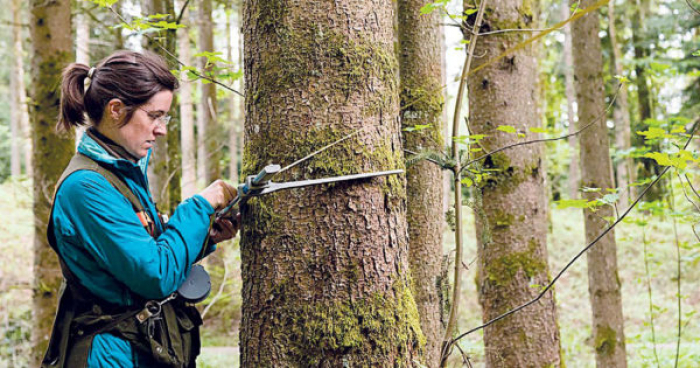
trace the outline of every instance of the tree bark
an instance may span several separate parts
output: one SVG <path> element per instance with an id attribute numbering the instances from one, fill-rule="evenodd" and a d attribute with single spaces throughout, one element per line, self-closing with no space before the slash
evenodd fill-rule
<path id="1" fill-rule="evenodd" d="M 228 104 L 231 111 L 229 137 L 229 152 L 230 158 L 229 167 L 230 179 L 234 184 L 239 182 L 238 162 L 239 160 L 239 136 L 242 132 L 243 118 L 244 114 L 243 111 L 244 107 L 239 102 L 244 98 L 231 92 Z M 235 57 L 237 61 L 238 69 L 243 68 L 242 58 L 241 37 L 240 33 L 242 26 L 242 1 L 235 1 L 236 6 L 232 8 L 227 23 L 232 29 L 227 30 L 227 37 L 230 37 L 228 44 L 230 52 L 228 59 L 232 64 L 234 61 L 234 55 L 233 50 L 236 49 Z M 240 86 L 242 85 L 241 78 L 234 83 L 237 90 L 242 93 Z M 235 16 L 236 20 L 232 20 Z"/>
<path id="2" fill-rule="evenodd" d="M 631 146 L 631 140 L 630 117 L 628 107 L 628 99 L 627 84 L 621 84 L 614 108 L 613 116 L 615 123 L 615 146 L 617 151 L 628 151 Z M 629 157 L 619 158 L 615 172 L 617 180 L 616 184 L 619 189 L 620 198 L 617 204 L 623 209 L 628 207 L 631 198 L 635 196 L 633 188 L 629 185 L 636 181 L 636 173 L 634 169 L 633 160 Z M 617 40 L 617 35 L 615 21 L 615 8 L 614 1 L 608 2 L 608 12 L 609 22 L 608 33 L 610 38 L 611 58 L 611 64 L 614 68 L 614 74 L 621 76 L 624 74 L 621 62 L 622 58 L 619 46 Z"/>
<path id="3" fill-rule="evenodd" d="M 73 59 L 71 32 L 71 9 L 69 0 L 57 0 L 48 2 L 44 0 L 32 0 L 30 22 L 32 45 L 32 66 L 31 70 L 32 84 L 33 169 L 33 208 L 35 225 L 34 244 L 34 267 L 35 281 L 33 298 L 34 306 L 32 337 L 34 349 L 33 366 L 37 366 L 41 355 L 45 352 L 56 307 L 56 298 L 62 278 L 57 257 L 46 241 L 46 232 L 50 208 L 50 203 L 57 180 L 68 163 L 74 152 L 73 133 L 60 136 L 54 131 L 59 109 L 61 72 Z"/>
<path id="4" fill-rule="evenodd" d="M 564 62 L 565 84 L 565 91 L 567 106 L 568 133 L 574 133 L 576 130 L 576 112 L 574 106 L 576 96 L 575 95 L 572 46 L 571 26 L 568 24 L 563 27 L 565 37 L 564 44 Z M 568 178 L 568 190 L 569 198 L 574 199 L 578 198 L 578 190 L 580 186 L 581 177 L 580 172 L 580 167 L 578 159 L 579 154 L 578 149 L 578 141 L 576 136 L 570 136 L 567 141 L 571 151 Z M 568 1 L 564 1 L 561 7 L 561 14 L 562 20 L 570 18 L 570 14 Z"/>
<path id="5" fill-rule="evenodd" d="M 216 93 L 216 89 L 215 84 L 202 82 L 200 83 L 201 91 L 201 95 L 197 113 L 198 115 L 198 133 L 201 137 L 201 142 L 203 150 L 203 154 L 199 162 L 203 165 L 203 176 L 204 184 L 207 185 L 221 176 L 219 163 L 221 144 L 219 136 L 221 132 L 218 125 Z M 199 0 L 199 45 L 201 51 L 214 52 L 213 41 L 212 0 Z M 213 63 L 206 64 L 206 58 L 201 58 L 202 67 L 205 74 L 210 75 L 214 68 Z"/>
<path id="6" fill-rule="evenodd" d="M 405 179 L 396 175 L 368 180 L 297 189 L 252 199 L 244 208 L 241 247 L 243 286 L 243 310 L 240 342 L 242 367 L 277 367 L 410 366 L 424 341 L 409 282 Z M 274 180 L 308 179 L 400 168 L 404 167 L 400 134 L 397 66 L 392 43 L 392 6 L 390 0 L 339 0 L 334 2 L 250 1 L 246 2 L 244 18 L 245 29 L 246 103 L 244 174 L 254 174 L 270 163 L 287 164 L 357 129 L 361 130 L 353 137 L 278 176 Z"/>
<path id="7" fill-rule="evenodd" d="M 193 83 L 189 81 L 188 72 L 182 72 L 180 78 L 180 87 L 179 96 L 180 100 L 181 134 L 182 161 L 181 165 L 182 169 L 182 198 L 188 198 L 195 194 L 197 190 L 196 175 L 195 171 L 196 167 L 195 152 L 194 111 L 192 92 Z M 189 34 L 189 14 L 183 17 L 183 23 L 186 27 L 178 30 L 178 39 L 179 59 L 186 65 L 191 65 L 191 50 Z M 182 0 L 177 5 L 178 10 L 182 5 Z"/>
<path id="8" fill-rule="evenodd" d="M 403 129 L 419 125 L 430 125 L 428 129 L 403 133 L 405 148 L 414 151 L 430 150 L 441 151 L 443 147 L 442 124 L 441 118 L 444 102 L 442 94 L 442 77 L 440 12 L 422 15 L 420 9 L 432 1 L 428 0 L 398 0 L 399 58 L 401 81 L 400 99 L 402 106 L 411 104 L 401 111 Z M 435 367 L 439 365 L 444 328 L 441 319 L 439 280 L 442 260 L 443 200 L 442 175 L 440 167 L 428 161 L 423 161 L 407 170 L 407 218 L 409 234 L 409 261 L 412 280 L 412 288 L 420 316 L 422 330 L 428 342 L 424 351 L 424 361 L 427 366 Z"/>
<path id="9" fill-rule="evenodd" d="M 545 285 L 550 282 L 547 259 L 547 245 L 546 193 L 544 185 L 543 145 L 527 145 L 510 149 L 490 156 L 483 163 L 484 169 L 496 169 L 477 189 L 482 200 L 476 216 L 478 269 L 477 285 L 483 320 L 487 321 L 536 297 L 540 290 L 536 285 Z M 498 131 L 499 125 L 511 125 L 520 133 L 529 134 L 529 128 L 541 127 L 537 108 L 537 66 L 534 47 L 528 46 L 479 71 L 469 78 L 469 108 L 472 133 L 489 135 L 482 142 L 485 151 L 490 151 L 518 141 L 517 135 Z M 562 367 L 556 307 L 553 293 L 547 293 L 539 302 L 485 329 L 484 334 L 487 367 Z M 532 6 L 521 0 L 495 0 L 488 3 L 480 32 L 514 28 L 535 28 Z M 474 55 L 486 55 L 474 59 L 475 67 L 529 37 L 526 33 L 501 33 L 479 38 Z M 467 22 L 473 24 L 474 14 Z"/>
<path id="10" fill-rule="evenodd" d="M 626 367 L 626 357 L 620 282 L 617 271 L 616 243 L 613 230 L 611 231 L 587 252 L 589 291 L 593 317 L 593 333 L 597 367 Z M 573 23 L 572 33 L 578 36 L 573 39 L 573 50 L 579 122 L 580 127 L 605 114 L 603 71 L 603 60 L 599 32 L 599 17 L 597 12 L 591 12 Z M 602 193 L 614 187 L 611 174 L 611 163 L 609 154 L 608 131 L 603 118 L 599 123 L 592 125 L 580 135 L 580 155 L 583 186 L 602 189 Z M 601 233 L 608 225 L 604 218 L 615 215 L 610 205 L 599 209 L 594 213 L 588 209 L 584 210 L 586 237 L 588 243 Z M 589 201 L 595 199 L 598 193 L 587 192 L 582 196 Z M 580 5 L 584 8 L 593 4 L 594 0 L 583 0 Z"/>

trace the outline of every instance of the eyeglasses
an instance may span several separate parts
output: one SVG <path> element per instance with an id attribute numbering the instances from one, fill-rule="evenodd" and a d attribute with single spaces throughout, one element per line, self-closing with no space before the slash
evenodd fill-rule
<path id="1" fill-rule="evenodd" d="M 154 123 L 157 122 L 163 126 L 167 126 L 167 125 L 172 118 L 173 117 L 164 112 L 159 110 L 157 111 L 149 111 L 139 107 L 137 108 L 147 113 L 148 117 L 152 119 Z"/>

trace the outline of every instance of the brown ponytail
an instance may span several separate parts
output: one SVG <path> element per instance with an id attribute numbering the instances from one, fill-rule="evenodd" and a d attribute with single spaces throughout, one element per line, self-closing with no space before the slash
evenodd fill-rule
<path id="1" fill-rule="evenodd" d="M 130 119 L 137 107 L 144 104 L 157 93 L 163 90 L 175 91 L 179 86 L 177 78 L 171 73 L 163 59 L 158 55 L 148 51 L 140 52 L 122 50 L 116 52 L 99 62 L 93 72 L 89 86 L 86 91 L 83 84 L 91 68 L 83 64 L 72 63 L 63 72 L 61 104 L 61 111 L 58 124 L 59 129 L 68 130 L 72 127 L 86 125 L 84 113 L 88 115 L 91 124 L 96 126 L 100 123 L 106 106 L 112 98 L 116 98 L 122 101 L 126 107 L 126 114 L 121 123 L 126 124 Z"/>
<path id="2" fill-rule="evenodd" d="M 73 63 L 63 70 L 62 77 L 60 108 L 60 114 L 57 129 L 67 131 L 74 126 L 81 126 L 86 125 L 84 114 L 85 110 L 84 97 L 84 81 L 88 74 L 90 67 L 83 64 Z"/>

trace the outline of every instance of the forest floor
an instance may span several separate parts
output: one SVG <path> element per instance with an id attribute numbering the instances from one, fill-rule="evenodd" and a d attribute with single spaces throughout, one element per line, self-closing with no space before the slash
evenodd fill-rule
<path id="1" fill-rule="evenodd" d="M 677 261 L 672 216 L 651 218 L 645 227 L 627 221 L 617 228 L 619 278 L 622 285 L 627 350 L 629 367 L 671 367 L 674 363 L 678 332 Z M 0 185 L 0 213 L 4 213 L 4 221 L 0 222 L 0 339 L 0 367 L 27 367 L 31 321 L 31 291 L 33 258 L 31 196 L 30 184 L 26 181 L 7 181 Z M 216 297 L 216 303 L 208 310 L 203 332 L 204 348 L 199 360 L 202 367 L 238 367 L 238 322 L 240 318 L 240 256 L 235 241 L 222 246 L 223 261 L 214 259 L 209 266 L 214 280 L 214 288 L 208 303 Z M 595 367 L 595 361 L 590 322 L 591 315 L 588 297 L 586 260 L 583 256 L 559 281 L 555 286 L 563 355 L 567 367 Z M 695 246 L 681 249 L 682 265 L 682 312 L 683 328 L 678 367 L 700 367 L 700 324 L 695 314 L 700 308 L 700 254 Z M 553 209 L 550 214 L 549 252 L 550 272 L 554 276 L 578 252 L 585 246 L 582 215 L 579 209 Z M 481 324 L 481 316 L 474 281 L 477 266 L 473 261 L 476 254 L 473 217 L 465 216 L 465 262 L 470 268 L 463 275 L 463 302 L 457 331 L 464 331 Z M 460 344 L 474 366 L 483 366 L 482 332 L 478 332 L 463 339 Z M 691 244 L 697 243 L 692 234 L 691 223 L 678 223 L 679 241 Z M 454 249 L 453 234 L 445 232 L 445 252 Z M 647 287 L 648 278 L 652 288 L 653 334 L 650 322 L 650 297 Z M 221 293 L 217 292 L 224 273 L 227 279 Z M 649 268 L 648 274 L 645 267 L 645 238 Z M 639 221 L 644 215 L 634 211 L 631 215 Z M 453 355 L 453 366 L 460 366 L 459 357 Z"/>

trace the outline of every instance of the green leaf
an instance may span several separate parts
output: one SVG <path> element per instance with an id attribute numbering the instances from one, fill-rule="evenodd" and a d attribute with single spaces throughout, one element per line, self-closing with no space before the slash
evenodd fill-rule
<path id="1" fill-rule="evenodd" d="M 615 75 L 615 78 L 619 80 L 620 83 L 625 83 L 629 82 L 629 79 L 627 77 L 619 75 Z"/>
<path id="2" fill-rule="evenodd" d="M 110 7 L 115 4 L 118 0 L 87 0 L 101 7 Z"/>
<path id="3" fill-rule="evenodd" d="M 700 50 L 698 50 L 694 52 L 693 51 L 692 56 L 699 56 L 700 58 Z"/>
<path id="4" fill-rule="evenodd" d="M 671 138 L 673 137 L 664 130 L 665 129 L 655 127 L 651 127 L 646 131 L 637 131 L 637 134 L 645 137 L 645 139 L 654 139 L 667 138 Z"/>
<path id="5" fill-rule="evenodd" d="M 655 72 L 660 73 L 665 71 L 672 67 L 670 65 L 663 63 L 655 62 L 651 62 L 649 65 L 650 68 Z"/>
<path id="6" fill-rule="evenodd" d="M 548 130 L 544 128 L 536 127 L 530 127 L 528 130 L 533 133 L 548 133 Z"/>
<path id="7" fill-rule="evenodd" d="M 565 200 L 562 200 L 553 202 L 558 206 L 556 207 L 560 209 L 569 208 L 589 208 L 591 207 L 591 203 L 596 201 L 590 201 L 590 202 L 584 199 L 569 199 Z"/>
<path id="8" fill-rule="evenodd" d="M 474 183 L 473 180 L 467 177 L 463 178 L 461 181 L 462 185 L 463 184 L 467 187 L 471 187 L 473 184 Z"/>
<path id="9" fill-rule="evenodd" d="M 497 127 L 497 130 L 512 134 L 514 134 L 516 133 L 516 129 L 512 126 L 506 125 L 502 125 Z"/>
<path id="10" fill-rule="evenodd" d="M 429 3 L 420 8 L 420 12 L 422 15 L 426 15 L 431 13 L 435 10 L 440 8 L 444 8 L 450 0 L 439 0 L 432 3 Z"/>
<path id="11" fill-rule="evenodd" d="M 464 10 L 464 15 L 471 15 L 477 13 L 478 9 L 476 8 L 467 8 L 469 9 Z"/>

